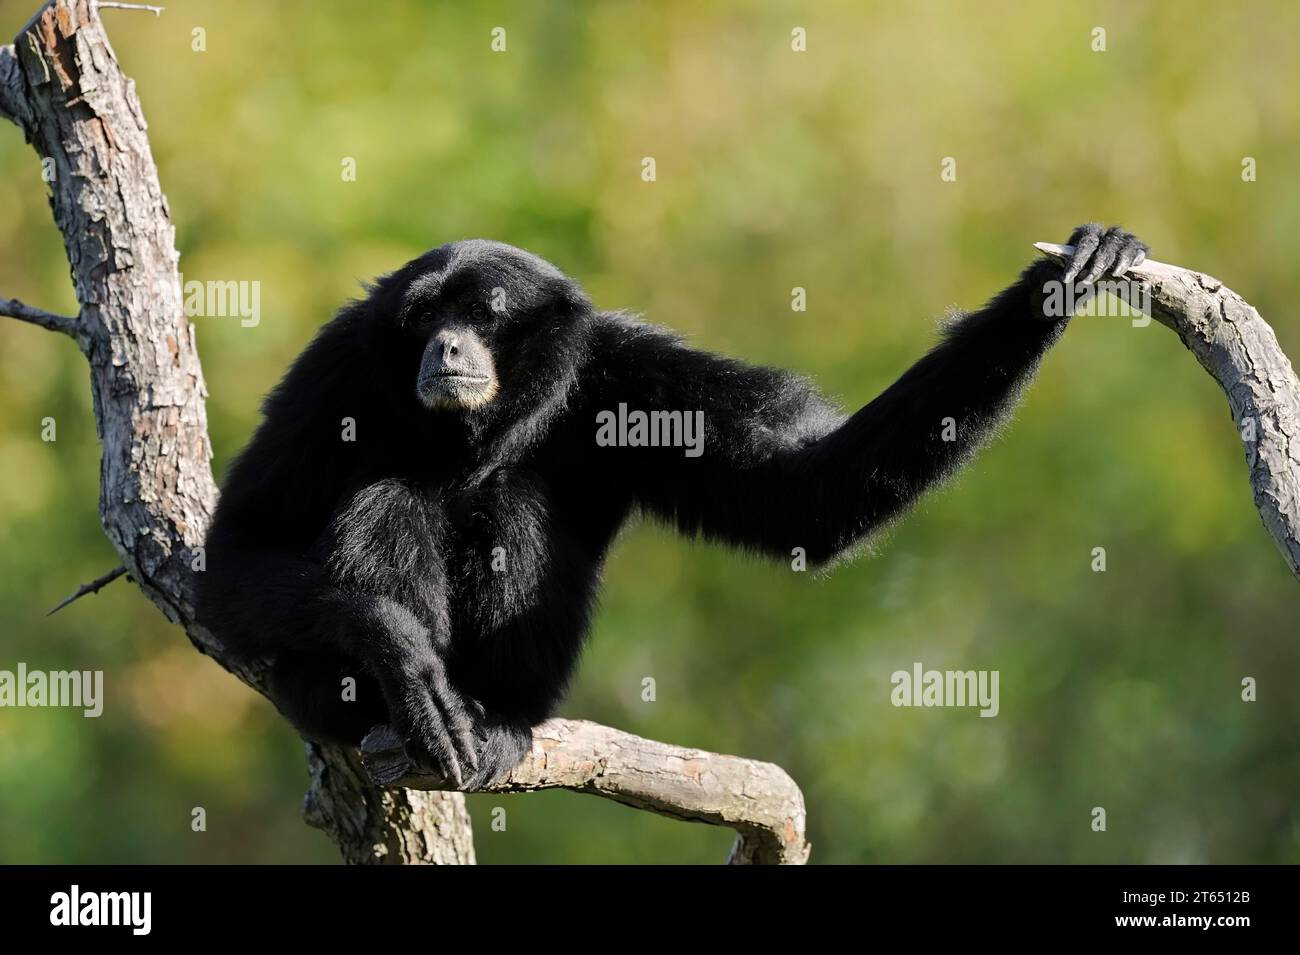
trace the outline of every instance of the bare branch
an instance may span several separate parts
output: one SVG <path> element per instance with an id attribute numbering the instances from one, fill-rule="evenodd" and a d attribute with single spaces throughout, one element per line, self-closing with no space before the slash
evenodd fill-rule
<path id="1" fill-rule="evenodd" d="M 1216 278 L 1184 268 L 1148 260 L 1127 273 L 1150 293 L 1153 318 L 1173 330 L 1225 392 L 1244 448 L 1254 500 L 1264 524 L 1293 572 L 1300 579 L 1300 381 L 1271 328 L 1253 307 Z M 1063 260 L 1073 252 L 1073 247 L 1036 242 L 1035 248 Z"/>
<path id="2" fill-rule="evenodd" d="M 739 836 L 728 861 L 734 864 L 803 864 L 811 850 L 805 840 L 805 808 L 801 791 L 785 771 L 773 764 L 656 742 L 587 721 L 552 719 L 534 729 L 532 750 L 506 780 L 482 791 L 513 794 L 557 787 L 605 797 L 630 806 L 679 819 L 729 827 Z M 373 784 L 436 790 L 446 787 L 443 778 L 414 775 L 397 734 L 385 725 L 374 729 L 361 744 L 361 761 Z"/>
<path id="3" fill-rule="evenodd" d="M 113 8 L 117 9 L 136 10 L 142 10 L 152 12 L 159 17 L 164 10 L 163 7 L 144 4 L 121 2 L 116 2 L 116 0 L 94 0 L 94 5 L 99 9 Z"/>
<path id="4" fill-rule="evenodd" d="M 50 313 L 27 305 L 16 299 L 0 298 L 0 316 L 10 317 L 76 338 L 79 326 L 78 318 Z"/>
<path id="5" fill-rule="evenodd" d="M 78 599 L 88 594 L 95 594 L 104 587 L 126 573 L 126 566 L 120 566 L 115 569 L 87 584 L 81 585 L 78 590 L 66 598 L 48 612 L 46 616 L 51 616 Z"/>

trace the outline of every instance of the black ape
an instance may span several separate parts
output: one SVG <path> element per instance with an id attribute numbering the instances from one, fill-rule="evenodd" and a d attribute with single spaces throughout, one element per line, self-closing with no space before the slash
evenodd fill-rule
<path id="1" fill-rule="evenodd" d="M 528 746 L 529 730 L 557 706 L 579 655 L 606 550 L 630 512 L 637 508 L 692 534 L 787 559 L 800 547 L 812 563 L 830 561 L 893 516 L 970 454 L 1004 415 L 1067 320 L 1044 317 L 1044 282 L 1120 274 L 1142 258 L 1146 248 L 1128 233 L 1086 225 L 1075 232 L 1076 255 L 1068 270 L 1041 259 L 987 306 L 958 320 L 937 347 L 858 413 L 844 418 L 799 377 L 691 349 L 670 333 L 620 314 L 596 311 L 575 283 L 545 261 L 507 245 L 473 240 L 439 247 L 390 275 L 324 327 L 265 402 L 265 420 L 226 478 L 199 581 L 200 618 L 238 655 L 270 659 L 274 693 L 288 716 L 307 736 L 355 744 L 377 723 L 392 722 L 416 764 L 466 788 L 505 775 Z M 638 413 L 657 437 L 670 439 L 703 413 L 703 449 L 651 445 Z M 623 446 L 597 440 L 598 426 L 619 415 Z M 356 679 L 356 701 L 343 698 L 346 676 Z"/>

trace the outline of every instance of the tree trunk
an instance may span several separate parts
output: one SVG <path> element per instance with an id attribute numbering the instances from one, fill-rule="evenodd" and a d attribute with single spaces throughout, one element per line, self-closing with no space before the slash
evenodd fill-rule
<path id="1" fill-rule="evenodd" d="M 98 13 L 89 0 L 56 0 L 43 6 L 10 46 L 0 49 L 0 110 L 20 126 L 39 156 L 53 161 L 52 212 L 65 243 L 81 312 L 63 324 L 44 321 L 36 309 L 21 317 L 72 335 L 89 361 L 97 431 L 102 444 L 100 522 L 131 577 L 169 619 L 183 626 L 197 648 L 265 694 L 261 669 L 238 666 L 195 618 L 191 586 L 217 495 L 211 471 L 205 405 L 206 391 L 191 324 L 183 312 L 173 228 L 132 81 L 122 74 Z M 472 832 L 461 794 L 379 790 L 348 769 L 351 755 L 332 747 L 315 747 L 309 805 L 311 820 L 331 836 L 348 862 L 474 862 Z"/>

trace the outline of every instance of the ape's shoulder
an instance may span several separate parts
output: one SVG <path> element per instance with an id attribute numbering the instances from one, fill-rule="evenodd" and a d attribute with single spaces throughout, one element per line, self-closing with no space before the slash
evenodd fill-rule
<path id="1" fill-rule="evenodd" d="M 313 338 L 291 364 L 280 381 L 267 395 L 262 406 L 263 416 L 270 417 L 280 415 L 301 420 L 301 415 L 321 410 L 321 403 L 341 395 L 357 396 L 366 390 L 366 383 L 376 381 L 373 371 L 378 338 L 381 333 L 377 319 L 366 301 L 348 304 L 333 318 L 320 327 Z"/>
<path id="2" fill-rule="evenodd" d="M 595 346 L 606 353 L 612 353 L 621 348 L 657 348 L 685 347 L 684 337 L 673 330 L 650 323 L 637 313 L 623 310 L 610 311 L 595 311 L 590 318 L 590 338 Z"/>
<path id="3" fill-rule="evenodd" d="M 593 317 L 590 340 L 593 368 L 588 378 L 602 407 L 615 408 L 621 402 L 648 410 L 698 410 L 733 421 L 748 421 L 755 427 L 770 427 L 822 433 L 840 419 L 840 414 L 825 401 L 807 377 L 779 368 L 754 364 L 691 346 L 680 334 L 625 312 L 600 312 Z"/>

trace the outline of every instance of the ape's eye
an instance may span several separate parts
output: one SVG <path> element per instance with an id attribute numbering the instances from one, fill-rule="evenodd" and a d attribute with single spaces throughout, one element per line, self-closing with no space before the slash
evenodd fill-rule
<path id="1" fill-rule="evenodd" d="M 409 326 L 416 330 L 427 330 L 434 323 L 434 317 L 432 312 L 428 311 L 422 311 L 415 314 L 409 321 Z"/>
<path id="2" fill-rule="evenodd" d="M 486 317 L 487 312 L 486 305 L 481 302 L 475 302 L 470 307 L 470 316 L 476 320 L 480 320 Z"/>

